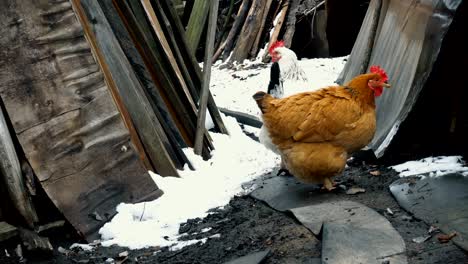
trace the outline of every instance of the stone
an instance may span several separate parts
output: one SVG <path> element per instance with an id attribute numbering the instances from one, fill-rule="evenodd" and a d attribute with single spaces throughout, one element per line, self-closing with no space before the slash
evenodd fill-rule
<path id="1" fill-rule="evenodd" d="M 400 205 L 406 210 L 412 213 L 415 217 L 424 221 L 441 229 L 444 233 L 449 234 L 455 232 L 458 234 L 451 240 L 456 244 L 468 252 L 468 177 L 456 173 L 438 177 L 429 177 L 415 181 L 410 179 L 404 178 L 398 180 L 390 185 L 390 190 Z"/>

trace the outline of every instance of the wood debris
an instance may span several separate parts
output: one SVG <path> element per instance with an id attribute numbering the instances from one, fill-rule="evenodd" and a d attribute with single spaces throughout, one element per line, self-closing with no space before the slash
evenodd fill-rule
<path id="1" fill-rule="evenodd" d="M 449 234 L 442 234 L 437 236 L 437 240 L 438 239 L 440 243 L 447 243 L 453 238 L 458 235 L 457 234 L 456 232 L 455 232 L 453 232 Z"/>

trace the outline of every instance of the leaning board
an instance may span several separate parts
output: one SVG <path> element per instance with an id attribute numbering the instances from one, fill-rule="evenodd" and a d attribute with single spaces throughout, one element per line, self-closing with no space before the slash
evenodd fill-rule
<path id="1" fill-rule="evenodd" d="M 129 133 L 109 91 L 99 67 L 94 60 L 88 43 L 69 1 L 53 0 L 38 1 L 30 0 L 5 0 L 0 3 L 0 94 L 19 141 L 34 171 L 45 190 L 54 203 L 74 226 L 80 232 L 89 240 L 94 239 L 100 227 L 115 214 L 115 206 L 121 202 L 136 202 L 157 197 L 161 193 L 148 174 L 139 157 Z"/>

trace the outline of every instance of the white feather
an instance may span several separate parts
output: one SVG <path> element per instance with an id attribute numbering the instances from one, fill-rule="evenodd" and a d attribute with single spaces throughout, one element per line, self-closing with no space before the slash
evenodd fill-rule
<path id="1" fill-rule="evenodd" d="M 259 141 L 268 149 L 272 151 L 277 154 L 281 154 L 280 153 L 276 145 L 274 145 L 269 135 L 269 133 L 266 127 L 264 126 L 262 126 L 259 133 Z"/>

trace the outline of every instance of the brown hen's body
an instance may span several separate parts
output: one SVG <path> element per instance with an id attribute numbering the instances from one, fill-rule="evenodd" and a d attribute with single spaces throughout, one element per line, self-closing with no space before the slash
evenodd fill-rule
<path id="1" fill-rule="evenodd" d="M 269 95 L 262 92 L 255 93 L 254 98 L 262 111 L 264 124 L 268 131 L 273 143 L 277 146 L 289 171 L 301 181 L 307 183 L 324 183 L 325 188 L 331 189 L 331 177 L 341 173 L 344 168 L 349 154 L 366 146 L 373 138 L 376 127 L 376 123 L 374 91 L 367 86 L 370 79 L 378 79 L 378 74 L 365 74 L 357 77 L 345 86 L 337 86 L 325 88 L 314 92 L 306 92 L 294 95 L 281 99 L 276 99 Z"/>

